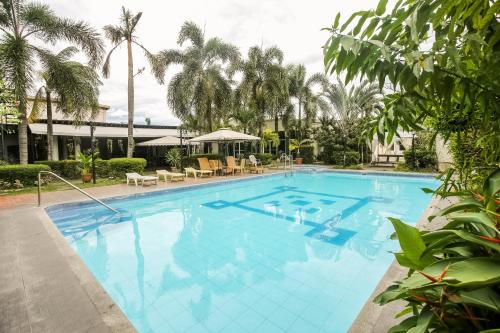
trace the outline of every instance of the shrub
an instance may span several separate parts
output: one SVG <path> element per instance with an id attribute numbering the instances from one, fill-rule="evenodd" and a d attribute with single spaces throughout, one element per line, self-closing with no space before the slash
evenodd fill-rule
<path id="1" fill-rule="evenodd" d="M 6 162 L 8 161 L 0 160 L 0 166 L 4 165 L 8 165 L 10 163 Z"/>
<path id="2" fill-rule="evenodd" d="M 12 165 L 6 165 L 0 166 L 0 179 L 3 183 L 7 183 L 14 184 L 19 183 L 25 186 L 35 186 L 38 179 L 38 173 L 41 171 L 49 171 L 52 169 L 47 165 L 39 164 L 35 164 L 23 165 L 16 164 Z"/>
<path id="3" fill-rule="evenodd" d="M 217 159 L 221 161 L 224 161 L 225 159 L 224 155 L 214 154 L 194 154 L 196 155 L 187 156 L 183 156 L 182 161 L 182 166 L 185 167 L 190 167 L 199 168 L 199 164 L 197 158 L 207 157 L 210 160 L 215 160 Z"/>
<path id="4" fill-rule="evenodd" d="M 78 178 L 80 174 L 79 161 L 73 160 L 61 160 L 57 161 L 35 161 L 34 164 L 39 164 L 48 165 L 52 171 L 60 176 L 71 179 Z"/>
<path id="5" fill-rule="evenodd" d="M 334 151 L 329 154 L 323 153 L 322 156 L 323 161 L 328 164 L 339 165 L 343 165 L 344 163 L 344 155 L 342 151 Z M 360 156 L 359 152 L 355 151 L 346 151 L 345 156 L 345 165 L 356 165 L 360 163 Z"/>
<path id="6" fill-rule="evenodd" d="M 303 159 L 303 163 L 305 163 L 310 164 L 314 162 L 314 147 L 312 146 L 302 146 L 300 149 L 300 157 L 304 158 Z"/>
<path id="7" fill-rule="evenodd" d="M 411 149 L 404 151 L 404 156 L 406 165 L 410 168 L 417 169 L 433 168 L 434 170 L 436 167 L 437 158 L 434 151 L 423 149 L 415 149 L 415 152 Z"/>
<path id="8" fill-rule="evenodd" d="M 267 165 L 272 163 L 273 160 L 277 158 L 276 156 L 270 153 L 256 153 L 258 154 L 254 154 L 257 159 L 260 160 L 263 165 Z"/>
<path id="9" fill-rule="evenodd" d="M 96 173 L 97 177 L 104 178 L 110 177 L 111 175 L 109 163 L 109 160 L 107 160 L 97 159 L 95 162 Z"/>
<path id="10" fill-rule="evenodd" d="M 113 176 L 122 178 L 125 177 L 125 173 L 135 172 L 139 173 L 143 172 L 145 168 L 147 163 L 145 159 L 141 158 L 114 158 L 109 160 L 108 164 L 109 164 L 110 175 Z"/>

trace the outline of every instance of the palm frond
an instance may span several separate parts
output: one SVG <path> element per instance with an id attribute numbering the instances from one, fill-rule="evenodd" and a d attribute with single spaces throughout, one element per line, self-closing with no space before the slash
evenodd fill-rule
<path id="1" fill-rule="evenodd" d="M 113 45 L 117 45 L 118 44 L 124 39 L 125 39 L 125 35 L 121 27 L 113 25 L 107 25 L 103 27 L 103 28 L 105 35 L 105 37 L 109 39 Z"/>
<path id="2" fill-rule="evenodd" d="M 181 46 L 185 41 L 189 40 L 195 47 L 199 48 L 203 48 L 204 44 L 204 38 L 202 30 L 193 22 L 189 21 L 186 21 L 181 28 L 178 39 L 177 43 Z"/>
<path id="3" fill-rule="evenodd" d="M 46 88 L 47 87 L 43 86 L 41 87 L 40 87 L 35 95 L 31 111 L 28 117 L 28 122 L 32 123 L 39 119 L 41 112 L 40 107 L 40 103 L 46 102 L 44 97 L 43 94 L 45 92 Z"/>
<path id="4" fill-rule="evenodd" d="M 102 73 L 104 78 L 109 78 L 110 72 L 110 66 L 111 66 L 110 62 L 111 56 L 115 49 L 119 47 L 123 41 L 122 39 L 122 42 L 119 43 L 114 46 L 109 52 L 105 59 L 105 61 L 102 68 Z"/>

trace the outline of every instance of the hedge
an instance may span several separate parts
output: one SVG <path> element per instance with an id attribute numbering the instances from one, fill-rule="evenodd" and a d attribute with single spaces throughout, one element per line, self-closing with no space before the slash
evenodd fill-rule
<path id="1" fill-rule="evenodd" d="M 30 164 L 26 165 L 15 164 L 11 165 L 4 165 L 0 166 L 0 181 L 10 183 L 14 183 L 18 181 L 24 186 L 35 186 L 38 179 L 38 173 L 41 171 L 50 171 L 51 169 L 48 165 L 38 164 Z"/>
<path id="2" fill-rule="evenodd" d="M 435 152 L 430 150 L 424 149 L 415 149 L 415 151 L 411 149 L 404 151 L 405 164 L 410 168 L 415 169 L 426 169 L 431 168 L 435 169 L 437 162 L 437 157 Z"/>
<path id="3" fill-rule="evenodd" d="M 300 148 L 300 156 L 295 156 L 303 158 L 303 163 L 309 164 L 314 163 L 314 147 L 312 146 L 304 146 Z"/>
<path id="4" fill-rule="evenodd" d="M 335 151 L 329 154 L 324 154 L 322 157 L 324 162 L 328 164 L 339 165 L 344 165 L 344 155 L 342 151 Z M 360 156 L 359 152 L 355 151 L 346 151 L 345 156 L 345 165 L 356 165 L 360 163 Z"/>
<path id="5" fill-rule="evenodd" d="M 112 176 L 121 178 L 125 177 L 125 173 L 129 173 L 133 172 L 142 173 L 145 168 L 147 163 L 145 159 L 141 158 L 114 158 L 109 160 L 108 159 L 109 171 L 109 175 Z M 103 167 L 105 162 L 99 162 Z"/>
<path id="6" fill-rule="evenodd" d="M 54 173 L 65 178 L 74 179 L 80 177 L 80 165 L 79 161 L 75 160 L 60 160 L 56 161 L 35 161 L 34 164 L 39 164 L 48 165 Z"/>

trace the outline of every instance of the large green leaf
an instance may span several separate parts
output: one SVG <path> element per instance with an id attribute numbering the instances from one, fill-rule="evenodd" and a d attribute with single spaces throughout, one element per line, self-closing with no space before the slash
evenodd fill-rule
<path id="1" fill-rule="evenodd" d="M 394 227 L 398 237 L 403 253 L 399 255 L 402 260 L 403 256 L 406 261 L 407 267 L 418 269 L 421 269 L 434 261 L 431 256 L 426 256 L 422 257 L 422 255 L 426 249 L 425 244 L 420 234 L 419 230 L 414 227 L 410 226 L 395 218 L 389 218 Z M 400 263 L 402 262 L 398 259 Z"/>
<path id="2" fill-rule="evenodd" d="M 500 312 L 500 295 L 493 289 L 488 287 L 469 291 L 465 290 L 462 290 L 457 293 L 458 299 L 453 299 L 453 301 L 463 303 L 476 305 L 496 312 Z"/>
<path id="3" fill-rule="evenodd" d="M 443 279 L 447 284 L 458 287 L 475 287 L 492 285 L 500 283 L 500 261 L 494 259 L 489 257 L 480 257 L 476 258 L 472 258 L 450 264 L 447 272 Z"/>
<path id="4" fill-rule="evenodd" d="M 461 211 L 466 210 L 479 210 L 483 207 L 482 203 L 472 198 L 469 198 L 462 200 L 459 202 L 451 205 L 439 211 L 436 215 L 437 216 L 444 216 L 453 212 Z"/>
<path id="5" fill-rule="evenodd" d="M 417 323 L 416 326 L 408 330 L 408 333 L 423 333 L 427 332 L 427 330 L 433 319 L 434 318 L 433 313 L 431 310 L 423 310 L 418 317 Z"/>
<path id="6" fill-rule="evenodd" d="M 445 229 L 454 229 L 461 225 L 468 224 L 481 224 L 489 228 L 498 233 L 499 232 L 496 227 L 496 223 L 490 219 L 490 218 L 486 213 L 482 212 L 467 212 L 465 213 L 453 213 L 449 215 L 451 221 L 442 228 Z"/>

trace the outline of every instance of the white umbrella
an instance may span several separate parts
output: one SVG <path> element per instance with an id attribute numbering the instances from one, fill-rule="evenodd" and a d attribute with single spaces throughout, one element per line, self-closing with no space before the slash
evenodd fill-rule
<path id="1" fill-rule="evenodd" d="M 137 144 L 137 146 L 180 146 L 180 138 L 172 136 L 166 136 L 156 139 L 142 142 Z M 183 142 L 184 142 L 188 141 L 184 139 Z"/>
<path id="2" fill-rule="evenodd" d="M 261 138 L 254 136 L 246 134 L 233 131 L 227 128 L 221 128 L 219 130 L 193 138 L 188 142 L 226 142 L 230 141 L 235 142 L 252 141 L 256 141 L 261 140 Z"/>

